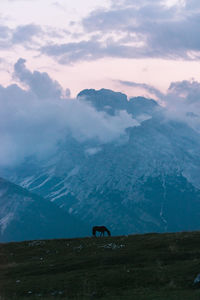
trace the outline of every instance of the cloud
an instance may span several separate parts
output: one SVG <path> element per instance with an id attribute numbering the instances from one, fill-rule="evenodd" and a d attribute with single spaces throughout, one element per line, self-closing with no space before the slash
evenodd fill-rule
<path id="1" fill-rule="evenodd" d="M 143 83 L 138 83 L 126 81 L 117 81 L 126 86 L 139 87 L 145 90 L 149 93 L 156 96 L 160 105 L 163 107 L 162 112 L 165 117 L 167 121 L 171 120 L 185 123 L 199 133 L 200 133 L 200 82 L 193 80 L 187 80 L 176 82 L 172 82 L 169 87 L 166 93 L 163 93 L 156 88 L 150 85 Z M 161 113 L 161 110 L 158 112 Z"/>
<path id="2" fill-rule="evenodd" d="M 182 122 L 186 123 L 195 130 L 200 133 L 200 83 L 196 81 L 192 80 L 188 81 L 184 80 L 185 81 L 171 83 L 171 84 L 164 98 L 165 98 L 166 114 L 168 118 L 179 120 Z"/>
<path id="3" fill-rule="evenodd" d="M 9 36 L 11 32 L 10 28 L 6 26 L 1 25 L 0 28 L 0 40 L 9 38 Z"/>
<path id="4" fill-rule="evenodd" d="M 168 90 L 169 94 L 175 95 L 178 99 L 186 99 L 188 103 L 188 104 L 199 103 L 200 103 L 200 83 L 194 80 L 190 80 L 190 81 L 185 80 L 180 82 L 172 82 Z"/>
<path id="5" fill-rule="evenodd" d="M 10 39 L 12 34 L 12 30 L 7 26 L 5 26 L 1 25 L 0 28 L 0 48 L 5 48 L 9 46 L 10 44 Z"/>
<path id="6" fill-rule="evenodd" d="M 14 76 L 27 88 L 20 88 L 17 84 L 11 85 L 6 88 L 0 85 L 0 138 L 1 142 L 0 153 L 0 166 L 6 166 L 20 164 L 26 157 L 35 156 L 39 158 L 45 157 L 46 158 L 54 153 L 57 149 L 58 143 L 63 143 L 69 135 L 81 143 L 88 141 L 95 140 L 98 147 L 105 143 L 115 142 L 126 136 L 126 128 L 140 125 L 135 119 L 125 111 L 118 111 L 113 117 L 104 112 L 99 112 L 92 106 L 88 103 L 77 99 L 70 99 L 66 98 L 65 93 L 57 82 L 51 79 L 47 73 L 41 73 L 37 71 L 32 72 L 26 68 L 25 60 L 21 58 L 17 62 L 14 67 Z M 88 153 L 92 154 L 90 150 Z"/>
<path id="7" fill-rule="evenodd" d="M 66 11 L 65 7 L 60 3 L 56 1 L 52 3 L 53 6 L 63 11 Z"/>
<path id="8" fill-rule="evenodd" d="M 59 29 L 46 26 L 42 27 L 36 24 L 31 24 L 21 25 L 15 28 L 9 28 L 5 26 L 0 26 L 0 48 L 8 49 L 20 45 L 27 49 L 34 49 L 37 53 L 50 56 L 61 64 L 71 64 L 82 61 L 91 61 L 107 57 L 132 59 L 151 58 L 173 59 L 196 60 L 200 60 L 200 42 L 198 38 L 200 21 L 200 14 L 199 3 L 197 0 L 185 1 L 176 1 L 174 5 L 169 5 L 169 1 L 165 0 L 143 0 L 139 1 L 125 0 L 118 0 L 114 1 L 110 1 L 110 7 L 94 9 L 88 16 L 77 22 L 72 22 L 75 26 Z M 50 3 L 56 7 L 61 7 L 57 0 Z"/>
<path id="9" fill-rule="evenodd" d="M 27 2 L 27 1 L 31 2 L 33 0 L 7 0 L 10 2 Z M 37 1 L 39 0 L 34 0 Z"/>
<path id="10" fill-rule="evenodd" d="M 164 98 L 163 97 L 163 93 L 162 93 L 156 88 L 150 85 L 143 83 L 139 83 L 128 81 L 118 80 L 117 82 L 125 86 L 132 87 L 137 87 L 141 88 L 145 90 L 151 94 L 159 98 L 160 99 Z"/>
<path id="11" fill-rule="evenodd" d="M 39 25 L 31 24 L 25 24 L 27 25 L 22 25 L 15 27 L 17 28 L 13 28 L 6 26 L 0 25 L 0 48 L 4 49 L 8 49 L 17 45 L 21 45 L 27 48 L 32 48 L 32 46 L 36 44 L 35 39 L 36 38 L 40 37 L 44 34 L 42 29 Z"/>
<path id="12" fill-rule="evenodd" d="M 62 93 L 62 88 L 57 81 L 53 81 L 46 72 L 42 73 L 37 71 L 32 72 L 27 69 L 25 65 L 26 60 L 25 60 L 21 58 L 17 62 L 14 67 L 14 75 L 21 83 L 25 84 L 29 87 L 30 91 L 34 93 L 39 99 L 52 98 L 60 98 Z"/>
<path id="13" fill-rule="evenodd" d="M 86 143 L 82 150 L 87 155 L 94 155 L 103 149 L 103 144 L 127 140 L 127 128 L 132 127 L 139 126 L 144 119 L 136 120 L 124 110 L 116 111 L 114 115 L 110 115 L 103 111 L 97 111 L 89 102 L 78 99 L 69 99 L 65 94 L 69 95 L 69 89 L 65 93 L 59 83 L 51 79 L 47 73 L 43 73 L 36 71 L 31 71 L 26 67 L 25 60 L 20 58 L 14 66 L 14 75 L 25 88 L 22 88 L 16 84 L 10 85 L 6 88 L 0 85 L 0 139 L 1 143 L 0 152 L 0 166 L 9 166 L 21 164 L 26 157 L 35 156 L 40 159 L 44 157 L 47 158 L 57 151 L 58 144 L 62 143 L 65 144 L 66 139 L 70 136 L 80 143 Z M 196 131 L 200 133 L 200 83 L 193 80 L 188 81 L 173 82 L 165 94 L 159 91 L 155 88 L 146 84 L 140 83 L 121 81 L 122 84 L 141 87 L 149 92 L 156 94 L 164 105 L 163 111 L 166 121 L 172 120 L 186 123 Z"/>
<path id="14" fill-rule="evenodd" d="M 101 52 L 102 52 L 102 49 L 100 49 L 100 45 L 97 41 L 89 40 L 91 41 L 72 42 L 64 44 L 52 44 L 41 48 L 41 52 L 44 54 L 57 58 L 60 63 L 69 64 L 76 61 L 83 60 L 92 60 L 95 58 L 100 58 L 103 56 Z"/>
<path id="15" fill-rule="evenodd" d="M 29 43 L 33 41 L 33 37 L 39 36 L 42 32 L 41 26 L 33 24 L 28 24 L 26 25 L 20 26 L 16 27 L 16 28 L 13 32 L 11 42 L 13 44 L 20 44 Z"/>
<path id="16" fill-rule="evenodd" d="M 88 61 L 99 59 L 104 57 L 131 58 L 140 57 L 141 55 L 138 50 L 133 53 L 133 47 L 125 45 L 121 45 L 117 42 L 116 42 L 111 39 L 104 41 L 104 43 L 92 38 L 88 41 L 83 41 L 64 44 L 54 44 L 42 47 L 41 50 L 42 53 L 55 58 L 62 64 L 68 64 L 83 60 Z"/>
<path id="17" fill-rule="evenodd" d="M 105 57 L 132 58 L 157 58 L 172 59 L 199 60 L 200 56 L 200 42 L 198 38 L 200 21 L 200 14 L 199 3 L 194 0 L 189 3 L 189 1 L 184 2 L 178 1 L 173 5 L 166 5 L 166 1 L 161 0 L 123 1 L 112 1 L 112 6 L 108 9 L 97 9 L 93 11 L 81 21 L 83 31 L 81 40 L 73 42 L 60 44 L 51 43 L 41 48 L 42 53 L 53 57 L 63 64 L 67 64 L 83 60 L 94 60 Z"/>

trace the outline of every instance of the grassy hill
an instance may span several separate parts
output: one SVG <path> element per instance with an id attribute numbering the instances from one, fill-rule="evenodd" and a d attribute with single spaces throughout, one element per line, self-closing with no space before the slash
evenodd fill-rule
<path id="1" fill-rule="evenodd" d="M 193 287 L 193 280 L 200 271 L 200 232 L 187 232 L 185 233 L 161 234 L 152 234 L 97 238 L 68 239 L 36 241 L 31 241 L 15 243 L 0 244 L 0 300 L 66 299 L 71 300 L 90 299 L 137 300 L 195 300 L 200 299 L 200 289 Z"/>

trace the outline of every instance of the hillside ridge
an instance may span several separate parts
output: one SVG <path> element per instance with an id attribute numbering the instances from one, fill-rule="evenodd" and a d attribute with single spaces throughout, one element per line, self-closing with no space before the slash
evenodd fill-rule
<path id="1" fill-rule="evenodd" d="M 194 279 L 200 271 L 200 250 L 199 245 L 200 231 L 192 232 L 167 233 L 161 234 L 156 233 L 96 238 L 91 237 L 68 239 L 44 240 L 37 240 L 13 243 L 0 244 L 0 258 L 1 263 L 0 284 L 1 290 L 0 295 L 2 300 L 51 299 L 104 299 L 155 300 L 175 300 L 179 299 L 186 300 L 197 300 L 200 296 L 200 290 L 193 285 Z"/>

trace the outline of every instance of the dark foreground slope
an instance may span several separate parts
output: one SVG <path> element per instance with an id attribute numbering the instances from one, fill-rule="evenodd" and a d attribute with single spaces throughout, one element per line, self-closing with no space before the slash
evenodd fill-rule
<path id="1" fill-rule="evenodd" d="M 192 300 L 200 299 L 200 290 L 193 287 L 193 280 L 200 271 L 200 232 L 191 232 L 192 233 L 156 234 L 138 235 L 102 238 L 92 238 L 38 241 L 30 241 L 18 243 L 0 244 L 0 300 L 51 299 L 103 299 L 158 300 Z"/>

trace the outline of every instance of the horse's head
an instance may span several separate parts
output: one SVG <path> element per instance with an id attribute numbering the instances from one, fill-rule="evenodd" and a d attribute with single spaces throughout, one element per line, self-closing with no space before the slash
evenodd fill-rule
<path id="1" fill-rule="evenodd" d="M 93 236 L 96 236 L 96 227 L 94 227 L 93 226 L 92 231 Z"/>
<path id="2" fill-rule="evenodd" d="M 111 236 L 111 232 L 107 229 L 108 236 Z"/>

